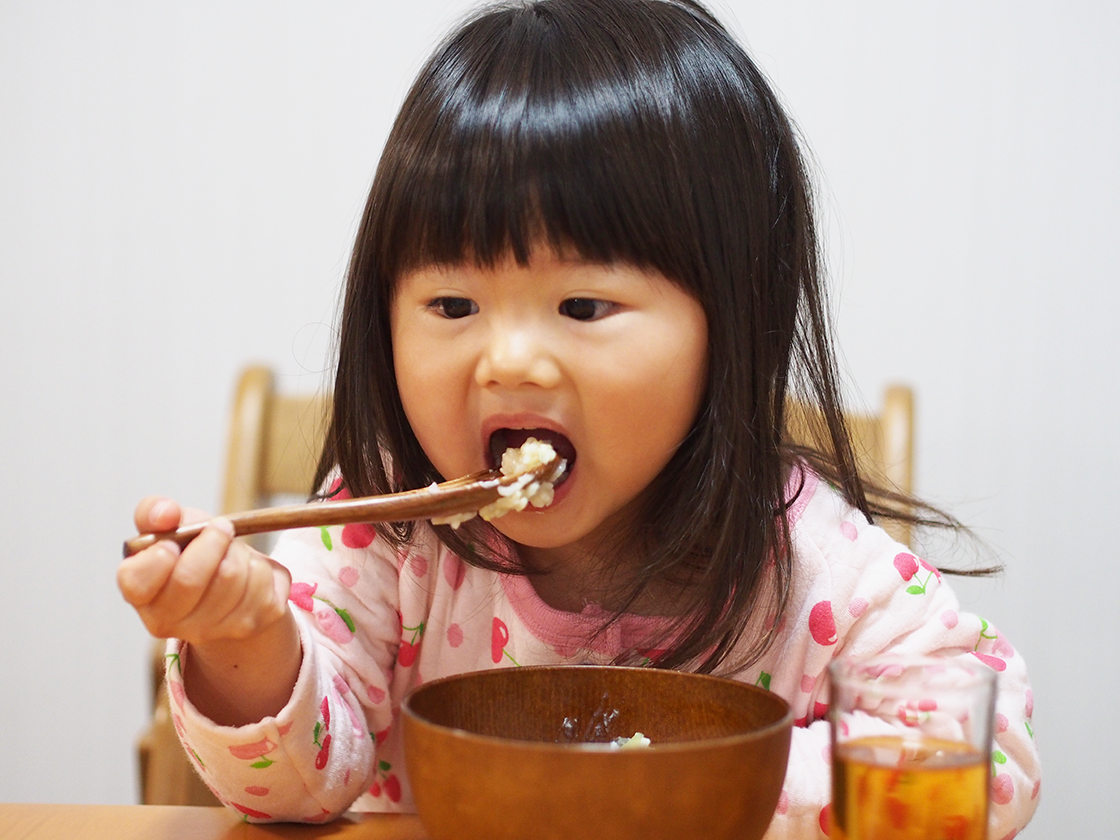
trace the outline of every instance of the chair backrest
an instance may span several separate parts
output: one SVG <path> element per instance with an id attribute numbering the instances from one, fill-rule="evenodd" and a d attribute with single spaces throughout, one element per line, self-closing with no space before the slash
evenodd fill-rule
<path id="1" fill-rule="evenodd" d="M 331 397 L 322 393 L 286 394 L 276 390 L 274 373 L 265 366 L 252 366 L 243 370 L 238 382 L 230 421 L 225 478 L 223 487 L 222 510 L 227 513 L 264 506 L 275 496 L 286 495 L 308 496 L 325 432 Z"/>
<path id="2" fill-rule="evenodd" d="M 891 385 L 886 388 L 879 414 L 848 412 L 845 417 L 852 439 L 855 459 L 861 474 L 884 488 L 909 495 L 913 488 L 913 439 L 914 413 L 913 392 L 908 386 Z M 787 426 L 795 440 L 810 443 L 814 440 L 812 420 L 817 416 L 800 403 L 790 403 Z M 885 530 L 902 543 L 909 544 L 910 528 L 906 523 L 886 519 L 881 523 Z"/>

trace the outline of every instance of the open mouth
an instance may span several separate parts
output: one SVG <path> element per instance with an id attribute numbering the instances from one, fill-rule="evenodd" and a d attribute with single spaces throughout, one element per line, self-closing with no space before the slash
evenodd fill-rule
<path id="1" fill-rule="evenodd" d="M 490 437 L 488 454 L 491 468 L 495 468 L 502 463 L 502 454 L 509 448 L 518 448 L 530 438 L 551 444 L 559 457 L 567 462 L 566 468 L 555 484 L 560 485 L 568 479 L 576 460 L 576 449 L 566 436 L 550 430 L 541 428 L 525 429 L 502 428 L 494 432 Z"/>

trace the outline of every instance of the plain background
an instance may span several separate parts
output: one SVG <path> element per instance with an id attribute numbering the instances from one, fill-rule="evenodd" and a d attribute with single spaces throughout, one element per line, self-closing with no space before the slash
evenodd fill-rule
<path id="1" fill-rule="evenodd" d="M 136 500 L 157 491 L 208 509 L 217 504 L 227 411 L 236 370 L 253 359 L 275 366 L 286 389 L 314 389 L 326 382 L 339 290 L 358 216 L 391 118 L 423 57 L 470 4 L 462 0 L 158 3 L 3 0 L 0 4 L 0 395 L 0 530 L 0 801 L 127 803 L 137 798 L 133 743 L 146 718 L 148 638 L 117 592 L 113 574 Z M 887 382 L 908 382 L 918 396 L 917 490 L 970 522 L 1008 565 L 1001 579 L 959 585 L 964 602 L 1001 628 L 1031 664 L 1045 779 L 1031 838 L 1100 836 L 1115 824 L 1114 780 L 1120 733 L 1111 716 L 1120 681 L 1110 644 L 1120 631 L 1116 559 L 1118 363 L 1115 227 L 1120 219 L 1119 4 L 1097 0 L 950 0 L 938 3 L 723 0 L 713 5 L 778 86 L 816 159 L 847 383 L 854 403 L 875 406 Z"/>

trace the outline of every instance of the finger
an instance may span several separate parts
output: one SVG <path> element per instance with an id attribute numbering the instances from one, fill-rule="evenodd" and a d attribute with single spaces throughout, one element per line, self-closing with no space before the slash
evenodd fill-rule
<path id="1" fill-rule="evenodd" d="M 150 548 L 126 559 L 118 566 L 117 575 L 118 586 L 126 601 L 135 607 L 147 606 L 159 593 L 166 584 L 180 555 L 179 545 L 169 541 L 161 541 Z"/>
<path id="2" fill-rule="evenodd" d="M 154 496 L 147 496 L 137 506 L 134 513 L 134 522 L 139 533 L 149 533 L 173 530 L 180 525 L 181 511 L 177 503 L 164 497 Z"/>
<path id="3" fill-rule="evenodd" d="M 178 625 L 197 608 L 231 545 L 233 528 L 229 521 L 219 518 L 211 522 L 182 552 L 167 583 L 149 605 L 151 613 L 163 630 L 167 625 Z"/>
<path id="4" fill-rule="evenodd" d="M 241 599 L 216 629 L 224 638 L 243 639 L 253 635 L 282 617 L 287 608 L 286 601 L 277 601 L 274 581 L 272 560 L 254 552 L 245 566 L 245 585 Z"/>
<path id="5" fill-rule="evenodd" d="M 273 582 L 273 587 L 274 595 L 279 603 L 286 609 L 290 594 L 292 579 L 290 571 L 283 565 L 277 562 L 270 557 L 267 557 Z"/>
<path id="6" fill-rule="evenodd" d="M 210 514 L 202 510 L 188 507 L 189 508 L 182 508 L 182 516 L 181 525 L 188 525 L 205 521 L 211 518 Z"/>
<path id="7" fill-rule="evenodd" d="M 184 634 L 190 634 L 196 642 L 228 637 L 221 627 L 236 611 L 245 598 L 246 590 L 250 583 L 248 548 L 234 543 L 219 564 L 205 592 L 194 609 L 185 621 Z"/>
<path id="8" fill-rule="evenodd" d="M 221 580 L 224 574 L 221 567 L 199 607 L 186 619 L 197 642 L 224 639 L 245 639 L 262 630 L 283 617 L 287 610 L 287 596 L 290 585 L 290 577 L 286 569 L 261 553 L 246 547 L 234 563 L 228 556 L 221 566 L 229 565 L 237 571 L 231 572 L 227 580 Z M 235 594 L 237 603 L 226 609 Z M 282 580 L 278 586 L 277 575 Z"/>

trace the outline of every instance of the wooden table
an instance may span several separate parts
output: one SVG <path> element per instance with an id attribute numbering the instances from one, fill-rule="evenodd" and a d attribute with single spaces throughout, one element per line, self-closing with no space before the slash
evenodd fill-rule
<path id="1" fill-rule="evenodd" d="M 29 804 L 0 804 L 0 840 L 167 840 L 313 840 L 426 840 L 427 836 L 415 815 L 349 814 L 326 825 L 248 824 L 237 815 L 223 808 L 175 806 L 120 806 Z"/>

